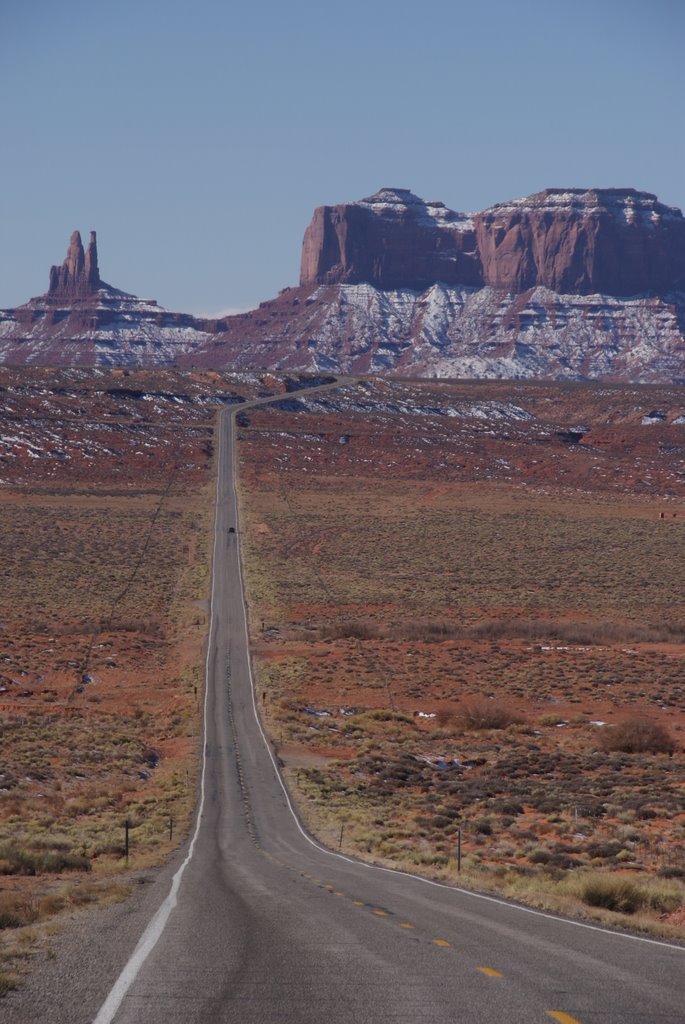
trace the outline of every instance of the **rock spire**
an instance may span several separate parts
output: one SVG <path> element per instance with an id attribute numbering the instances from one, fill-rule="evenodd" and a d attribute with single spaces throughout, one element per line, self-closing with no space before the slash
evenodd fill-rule
<path id="1" fill-rule="evenodd" d="M 71 236 L 66 258 L 61 266 L 52 266 L 50 270 L 48 296 L 57 299 L 73 299 L 84 298 L 98 291 L 103 285 L 99 275 L 96 232 L 91 230 L 89 246 L 85 253 L 79 231 L 74 231 Z"/>

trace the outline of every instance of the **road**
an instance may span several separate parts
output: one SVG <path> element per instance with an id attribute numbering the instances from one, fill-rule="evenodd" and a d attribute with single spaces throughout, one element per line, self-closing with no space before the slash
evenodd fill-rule
<path id="1" fill-rule="evenodd" d="M 211 622 L 208 648 L 203 779 L 196 831 L 174 878 L 173 886 L 96 1016 L 96 1024 L 309 1024 L 386 1024 L 419 1024 L 446 1021 L 459 1024 L 534 1024 L 554 1020 L 562 1024 L 682 1024 L 685 1014 L 685 948 L 607 932 L 408 876 L 363 865 L 320 848 L 304 835 L 290 808 L 256 712 L 250 668 L 238 546 L 240 533 L 233 476 L 233 418 L 224 413 L 219 457 Z"/>

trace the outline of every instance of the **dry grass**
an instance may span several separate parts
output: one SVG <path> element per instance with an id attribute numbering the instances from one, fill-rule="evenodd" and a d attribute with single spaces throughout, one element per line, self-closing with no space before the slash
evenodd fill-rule
<path id="1" fill-rule="evenodd" d="M 198 710 L 210 542 L 213 479 L 212 440 L 215 407 L 174 398 L 179 389 L 143 373 L 138 387 L 132 374 L 123 388 L 99 373 L 65 371 L 62 377 L 29 370 L 18 385 L 11 371 L 1 371 L 6 386 L 2 414 L 11 418 L 10 441 L 0 448 L 4 485 L 0 494 L 0 560 L 4 573 L 0 602 L 0 740 L 4 754 L 0 778 L 0 898 L 0 961 L 10 978 L 22 973 L 21 949 L 30 949 L 35 928 L 67 907 L 110 898 L 113 888 L 99 881 L 125 871 L 124 821 L 130 822 L 130 867 L 157 864 L 183 836 L 192 816 L 199 729 Z M 94 884 L 73 884 L 82 875 Z M 197 390 L 189 375 L 184 386 Z"/>

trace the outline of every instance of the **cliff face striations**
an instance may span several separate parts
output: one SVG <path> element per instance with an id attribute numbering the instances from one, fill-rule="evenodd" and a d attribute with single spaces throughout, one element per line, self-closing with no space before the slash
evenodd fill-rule
<path id="1" fill-rule="evenodd" d="M 474 216 L 478 250 L 483 268 L 484 284 L 515 294 L 540 285 L 562 294 L 628 296 L 643 293 L 658 294 L 685 287 L 685 220 L 679 210 L 661 204 L 654 195 L 632 189 L 549 189 L 527 198 L 496 205 Z"/>
<path id="2" fill-rule="evenodd" d="M 51 269 L 48 293 L 16 309 L 0 311 L 0 361 L 13 363 L 162 365 L 172 363 L 239 370 L 258 368 L 300 371 L 451 377 L 574 379 L 685 383 L 685 220 L 679 210 L 660 203 L 653 194 L 629 189 L 550 189 L 472 214 L 454 212 L 441 203 L 424 201 L 407 189 L 385 188 L 362 200 L 317 209 L 303 239 L 300 283 L 247 313 L 208 321 L 167 311 L 106 285 L 100 278 L 95 233 L 85 252 L 78 232 L 73 233 L 64 263 Z"/>
<path id="3" fill-rule="evenodd" d="M 406 189 L 384 188 L 374 195 L 358 202 L 317 209 L 304 237 L 301 267 L 300 284 L 368 283 L 383 289 L 409 288 L 422 289 L 438 281 L 453 284 L 482 285 L 482 269 L 476 250 L 476 238 L 473 221 L 465 215 L 450 210 L 439 202 L 426 203 Z"/>
<path id="4" fill-rule="evenodd" d="M 440 203 L 427 203 L 405 189 L 384 189 L 362 201 L 317 209 L 304 237 L 300 285 L 366 283 L 382 289 L 412 288 L 420 291 L 435 284 L 484 286 L 515 294 L 540 286 L 565 294 L 585 295 L 599 293 L 616 296 L 663 292 L 685 287 L 685 220 L 679 210 L 662 205 L 652 194 L 629 189 L 549 189 L 526 198 L 500 204 L 473 215 L 453 212 Z"/>

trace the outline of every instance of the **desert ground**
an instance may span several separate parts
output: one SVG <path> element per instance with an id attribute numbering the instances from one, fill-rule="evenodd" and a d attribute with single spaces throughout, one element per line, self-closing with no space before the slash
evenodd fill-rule
<path id="1" fill-rule="evenodd" d="M 0 599 L 0 990 L 20 983 L 22 972 L 50 953 L 49 933 L 61 913 L 89 903 L 123 899 L 129 890 L 124 823 L 129 821 L 129 870 L 158 864 L 187 831 L 195 800 L 212 523 L 216 410 L 255 397 L 281 395 L 276 405 L 239 412 L 240 526 L 259 705 L 301 815 L 320 841 L 366 859 L 507 894 L 537 904 L 682 938 L 685 870 L 685 597 L 685 388 L 555 384 L 357 380 L 318 396 L 297 397 L 298 382 L 279 375 L 214 373 L 210 371 L 46 370 L 0 370 L 0 509 L 3 583 Z"/>
<path id="2" fill-rule="evenodd" d="M 601 385 L 368 380 L 319 397 L 287 400 L 244 416 L 239 441 L 243 548 L 260 704 L 304 821 L 329 845 L 378 862 L 499 891 L 544 906 L 671 934 L 682 934 L 685 866 L 685 598 L 685 389 Z M 461 836 L 461 873 L 455 861 Z"/>
<path id="3" fill-rule="evenodd" d="M 201 373 L 0 369 L 0 561 L 3 585 L 0 594 L 0 988 L 16 984 L 24 969 L 45 954 L 45 938 L 60 911 L 126 896 L 125 822 L 129 821 L 129 867 L 136 868 L 157 864 L 187 830 L 195 802 L 214 489 L 214 437 L 217 409 L 285 386 L 269 378 Z"/>

